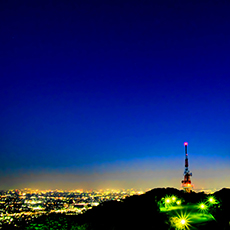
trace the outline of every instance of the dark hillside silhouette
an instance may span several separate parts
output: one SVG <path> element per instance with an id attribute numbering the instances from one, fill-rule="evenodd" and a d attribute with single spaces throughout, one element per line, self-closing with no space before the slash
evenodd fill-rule
<path id="1" fill-rule="evenodd" d="M 214 193 L 215 197 L 221 202 L 219 204 L 215 205 L 212 210 L 213 214 L 215 217 L 218 223 L 219 223 L 220 229 L 230 229 L 230 189 L 226 188 L 224 188 Z"/>
<path id="2" fill-rule="evenodd" d="M 161 229 L 168 229 L 168 219 L 166 215 L 161 213 L 157 204 L 156 197 L 150 193 L 146 193 L 148 194 L 137 196 L 137 195 L 126 198 L 124 201 L 119 202 L 115 201 L 111 201 L 103 203 L 97 207 L 93 208 L 93 209 L 86 212 L 84 216 L 85 220 L 86 221 L 90 219 L 94 230 L 100 229 L 103 230 L 112 229 L 116 230 L 135 229 L 154 229 L 154 226 L 159 225 L 161 226 Z"/>

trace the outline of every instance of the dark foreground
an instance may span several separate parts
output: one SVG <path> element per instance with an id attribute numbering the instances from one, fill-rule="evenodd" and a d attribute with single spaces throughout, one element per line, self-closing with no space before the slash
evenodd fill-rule
<path id="1" fill-rule="evenodd" d="M 47 229 L 70 230 L 122 230 L 159 229 L 163 230 L 174 229 L 198 229 L 221 230 L 230 229 L 230 189 L 225 188 L 211 195 L 216 199 L 215 203 L 209 205 L 207 209 L 194 211 L 201 202 L 207 202 L 209 195 L 202 193 L 194 193 L 186 194 L 182 191 L 172 188 L 156 188 L 142 195 L 137 195 L 129 197 L 121 201 L 111 201 L 102 203 L 98 206 L 91 209 L 80 215 L 74 216 L 62 214 L 53 214 L 41 216 L 28 225 L 24 223 L 20 223 L 20 227 L 4 226 L 1 230 L 10 229 L 35 229 L 39 230 Z M 185 215 L 189 216 L 190 220 L 189 225 L 176 225 L 172 220 Z M 179 206 L 168 204 L 167 205 L 166 198 L 174 196 L 182 202 Z"/>

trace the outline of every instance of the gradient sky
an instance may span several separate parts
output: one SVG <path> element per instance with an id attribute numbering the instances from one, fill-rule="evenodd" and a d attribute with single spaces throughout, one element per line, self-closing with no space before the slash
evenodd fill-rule
<path id="1" fill-rule="evenodd" d="M 1 0 L 0 5 L 0 94 L 0 189 L 19 188 L 27 187 L 48 189 L 61 188 L 65 189 L 76 188 L 148 188 L 172 186 L 178 188 L 183 177 L 184 165 L 184 142 L 188 141 L 189 167 L 193 173 L 192 182 L 196 188 L 218 188 L 230 186 L 230 13 L 230 1 L 224 1 L 86 1 L 12 1 Z"/>

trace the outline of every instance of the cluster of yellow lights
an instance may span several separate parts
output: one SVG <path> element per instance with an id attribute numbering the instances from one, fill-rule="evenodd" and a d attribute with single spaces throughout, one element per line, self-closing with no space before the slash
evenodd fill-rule
<path id="1" fill-rule="evenodd" d="M 194 187 L 192 184 L 188 183 L 182 185 L 184 188 L 189 187 Z"/>
<path id="2" fill-rule="evenodd" d="M 177 200 L 179 199 L 175 196 L 167 197 L 166 195 L 165 200 L 165 204 L 168 205 L 173 203 L 177 203 L 175 204 L 180 205 L 181 204 L 181 200 Z"/>
<path id="3" fill-rule="evenodd" d="M 188 212 L 188 215 L 186 212 L 184 213 L 181 212 L 180 216 L 177 212 L 177 216 L 174 216 L 170 218 L 171 225 L 177 230 L 189 230 L 191 227 L 191 216 Z M 215 198 L 214 196 L 209 196 L 205 202 L 201 202 L 197 204 L 197 208 L 198 208 L 200 212 L 204 213 L 208 212 L 210 206 L 214 204 L 218 204 L 219 203 Z M 168 206 L 169 208 L 171 204 L 176 202 L 177 206 L 181 204 L 181 200 L 179 200 L 174 196 L 170 196 L 172 197 L 167 196 L 164 200 L 165 200 L 166 209 Z"/>

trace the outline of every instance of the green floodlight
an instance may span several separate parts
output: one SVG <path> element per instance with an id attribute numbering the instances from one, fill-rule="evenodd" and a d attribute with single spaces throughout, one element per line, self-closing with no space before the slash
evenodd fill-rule
<path id="1" fill-rule="evenodd" d="M 185 225 L 187 221 L 185 220 L 187 219 L 180 219 L 180 223 L 181 225 Z"/>
<path id="2" fill-rule="evenodd" d="M 181 230 L 184 229 L 189 229 L 190 225 L 190 219 L 189 214 L 183 213 L 181 213 L 181 214 L 171 218 L 171 223 L 173 227 L 174 225 L 175 229 Z"/>
<path id="3" fill-rule="evenodd" d="M 215 201 L 211 196 L 209 199 L 209 202 L 213 203 Z"/>
<path id="4" fill-rule="evenodd" d="M 173 202 L 176 202 L 177 198 L 174 196 L 172 196 L 171 199 Z"/>
<path id="5" fill-rule="evenodd" d="M 215 198 L 214 196 L 210 196 L 209 198 L 208 196 L 207 202 L 212 205 L 213 204 L 217 204 L 218 202 Z"/>
<path id="6" fill-rule="evenodd" d="M 167 195 L 164 199 L 164 203 L 167 205 L 168 205 L 172 202 L 171 197 Z"/>
<path id="7" fill-rule="evenodd" d="M 165 203 L 168 204 L 172 203 L 171 202 L 170 198 L 166 198 L 168 199 L 165 199 Z"/>
<path id="8" fill-rule="evenodd" d="M 176 203 L 178 205 L 182 204 L 181 203 L 181 200 L 177 200 Z"/>
<path id="9" fill-rule="evenodd" d="M 172 204 L 172 201 L 170 196 L 166 196 L 164 199 L 164 202 L 165 208 L 169 208 Z"/>
<path id="10" fill-rule="evenodd" d="M 199 211 L 204 212 L 206 212 L 208 210 L 208 206 L 204 203 L 202 202 L 198 204 L 198 207 Z"/>
<path id="11" fill-rule="evenodd" d="M 205 204 L 201 203 L 199 207 L 201 207 L 199 208 L 203 210 L 207 209 L 207 206 Z"/>

